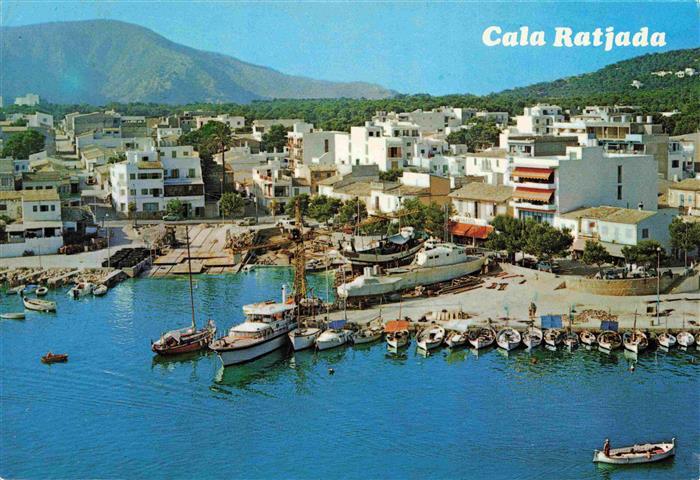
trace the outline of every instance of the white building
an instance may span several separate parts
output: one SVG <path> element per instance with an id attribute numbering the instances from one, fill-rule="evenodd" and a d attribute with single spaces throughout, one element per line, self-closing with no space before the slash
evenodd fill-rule
<path id="1" fill-rule="evenodd" d="M 154 215 L 165 209 L 164 192 L 163 166 L 158 157 L 158 153 L 154 150 L 148 151 L 126 151 L 126 161 L 113 164 L 110 169 L 110 179 L 112 204 L 116 211 L 123 215 L 130 215 L 130 205 L 134 206 L 134 212 L 146 212 Z"/>
<path id="2" fill-rule="evenodd" d="M 560 122 L 564 120 L 564 116 L 561 107 L 554 105 L 540 104 L 530 107 L 525 107 L 523 115 L 515 116 L 517 133 L 524 134 L 528 134 L 544 135 L 552 133 L 552 127 L 555 122 Z"/>
<path id="3" fill-rule="evenodd" d="M 7 119 L 14 122 L 15 121 L 22 119 L 27 121 L 27 126 L 32 127 L 41 127 L 54 128 L 54 120 L 52 115 L 36 111 L 34 114 L 25 114 L 17 113 L 8 115 Z"/>
<path id="4" fill-rule="evenodd" d="M 163 168 L 163 186 L 165 207 L 171 199 L 176 199 L 182 202 L 184 210 L 182 214 L 186 217 L 202 217 L 205 213 L 205 196 L 204 183 L 202 175 L 200 158 L 191 146 L 159 147 L 159 158 Z"/>
<path id="5" fill-rule="evenodd" d="M 40 102 L 40 98 L 38 94 L 28 93 L 24 96 L 16 97 L 14 103 L 15 105 L 26 106 L 37 106 Z"/>
<path id="6" fill-rule="evenodd" d="M 208 123 L 208 122 L 213 121 L 223 123 L 229 126 L 231 130 L 242 128 L 245 126 L 245 117 L 241 116 L 234 116 L 226 114 L 222 114 L 215 116 L 195 116 L 195 126 L 197 130 Z"/>
<path id="7" fill-rule="evenodd" d="M 256 140 L 261 141 L 264 134 L 274 125 L 280 125 L 290 130 L 296 124 L 304 124 L 305 122 L 301 119 L 255 119 L 252 124 L 252 135 Z"/>
<path id="8" fill-rule="evenodd" d="M 287 147 L 289 154 L 290 167 L 295 167 L 301 164 L 311 165 L 312 164 L 325 164 L 330 165 L 335 164 L 339 157 L 347 158 L 349 143 L 349 134 L 345 132 L 333 131 L 313 130 L 313 124 L 294 124 L 292 131 L 288 132 L 288 140 Z M 339 147 L 336 154 L 336 144 Z"/>
<path id="9" fill-rule="evenodd" d="M 37 255 L 57 253 L 59 248 L 63 245 L 63 240 L 61 214 L 61 203 L 57 190 L 51 190 L 38 190 L 15 192 L 0 192 L 0 204 L 7 205 L 9 201 L 16 204 L 18 197 L 21 198 L 21 210 L 15 209 L 15 214 L 21 213 L 21 219 L 10 224 L 5 227 L 6 237 L 0 240 L 0 257 L 20 257 L 26 252 L 32 252 Z"/>
<path id="10" fill-rule="evenodd" d="M 376 124 L 388 122 L 401 122 L 416 125 L 421 133 L 444 133 L 451 128 L 456 128 L 463 124 L 463 112 L 461 108 L 456 108 L 443 106 L 438 108 L 425 111 L 421 109 L 415 110 L 411 112 L 385 112 L 379 111 L 372 117 L 372 121 Z"/>
<path id="11" fill-rule="evenodd" d="M 281 168 L 278 162 L 270 162 L 268 165 L 252 168 L 252 174 L 253 192 L 258 205 L 267 208 L 271 208 L 274 204 L 279 212 L 294 197 L 303 194 L 311 194 L 309 182 L 301 178 L 295 178 L 287 174 L 285 170 Z"/>

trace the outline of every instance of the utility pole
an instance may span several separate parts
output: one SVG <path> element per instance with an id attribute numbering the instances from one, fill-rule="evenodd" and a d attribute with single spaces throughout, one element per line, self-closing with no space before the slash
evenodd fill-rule
<path id="1" fill-rule="evenodd" d="M 660 279 L 661 275 L 660 268 L 660 257 L 661 247 L 657 247 L 657 290 L 656 313 L 656 326 L 660 325 L 660 321 L 659 317 L 660 313 L 659 311 L 660 307 Z"/>

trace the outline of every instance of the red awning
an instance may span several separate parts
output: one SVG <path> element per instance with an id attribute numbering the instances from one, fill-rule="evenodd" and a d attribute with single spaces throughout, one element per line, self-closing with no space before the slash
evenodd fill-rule
<path id="1" fill-rule="evenodd" d="M 533 201 L 545 202 L 546 203 L 550 202 L 551 198 L 554 193 L 554 190 L 522 187 L 516 187 L 516 188 L 513 194 L 513 198 L 526 200 Z"/>
<path id="2" fill-rule="evenodd" d="M 542 180 L 546 180 L 550 178 L 554 171 L 552 169 L 544 168 L 517 167 L 512 171 L 512 176 L 521 178 Z"/>
<path id="3" fill-rule="evenodd" d="M 466 237 L 485 240 L 493 230 L 492 226 L 487 226 L 459 223 L 453 223 L 450 227 L 450 233 L 455 236 L 462 237 Z"/>
<path id="4" fill-rule="evenodd" d="M 390 321 L 386 323 L 385 328 L 385 333 L 397 332 L 403 330 L 408 330 L 410 326 L 410 322 L 403 320 L 396 320 L 394 321 Z"/>

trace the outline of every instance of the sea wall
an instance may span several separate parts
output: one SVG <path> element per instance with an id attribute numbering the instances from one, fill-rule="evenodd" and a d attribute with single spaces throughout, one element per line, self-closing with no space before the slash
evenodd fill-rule
<path id="1" fill-rule="evenodd" d="M 657 294 L 657 277 L 643 278 L 615 279 L 613 280 L 586 278 L 587 277 L 566 277 L 566 287 L 572 290 L 599 295 L 614 296 L 640 296 Z M 666 293 L 679 279 L 679 277 L 670 278 L 663 275 L 659 285 L 661 293 Z"/>

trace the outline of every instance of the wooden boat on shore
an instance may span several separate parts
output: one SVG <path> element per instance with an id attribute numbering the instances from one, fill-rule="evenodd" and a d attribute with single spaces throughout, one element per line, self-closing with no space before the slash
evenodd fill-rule
<path id="1" fill-rule="evenodd" d="M 41 357 L 41 362 L 46 364 L 61 363 L 66 363 L 68 360 L 68 354 L 55 354 L 48 352 L 47 354 Z"/>
<path id="2" fill-rule="evenodd" d="M 673 347 L 677 344 L 677 339 L 674 335 L 667 331 L 668 332 L 663 332 L 657 336 L 657 341 L 660 346 L 669 349 Z"/>
<path id="3" fill-rule="evenodd" d="M 538 347 L 541 343 L 543 339 L 543 334 L 540 328 L 533 327 L 529 327 L 522 335 L 522 341 L 526 348 L 531 349 Z"/>
<path id="4" fill-rule="evenodd" d="M 106 285 L 102 284 L 95 287 L 92 292 L 93 296 L 104 296 L 108 292 L 108 288 Z"/>
<path id="5" fill-rule="evenodd" d="M 564 332 L 560 329 L 547 329 L 544 333 L 544 338 L 545 344 L 551 347 L 556 348 L 561 345 L 564 339 Z"/>
<path id="6" fill-rule="evenodd" d="M 608 351 L 612 351 L 621 347 L 622 343 L 622 339 L 620 335 L 616 332 L 611 330 L 607 330 L 598 335 L 597 340 L 599 347 L 603 349 Z"/>
<path id="7" fill-rule="evenodd" d="M 511 351 L 519 346 L 522 340 L 521 334 L 517 330 L 510 328 L 504 328 L 497 333 L 496 338 L 496 342 L 499 347 L 507 351 Z"/>
<path id="8" fill-rule="evenodd" d="M 675 437 L 669 442 L 665 442 L 638 444 L 619 448 L 611 449 L 607 452 L 598 450 L 594 450 L 593 463 L 617 464 L 621 465 L 626 464 L 639 464 L 655 462 L 674 456 L 676 446 Z"/>
<path id="9" fill-rule="evenodd" d="M 22 296 L 22 299 L 24 307 L 29 310 L 43 312 L 55 312 L 57 307 L 56 302 L 46 300 L 42 300 L 37 298 L 29 298 L 25 296 Z"/>
<path id="10" fill-rule="evenodd" d="M 695 344 L 695 339 L 693 335 L 689 332 L 685 331 L 680 331 L 676 337 L 678 345 L 686 348 L 690 347 Z"/>
<path id="11" fill-rule="evenodd" d="M 469 337 L 468 332 L 460 332 L 454 331 L 449 333 L 445 341 L 446 345 L 450 348 L 454 348 L 462 346 L 468 343 Z"/>
<path id="12" fill-rule="evenodd" d="M 17 320 L 21 320 L 25 319 L 25 314 L 22 312 L 7 312 L 5 313 L 0 313 L 0 318 L 2 319 Z"/>
<path id="13" fill-rule="evenodd" d="M 623 344 L 625 349 L 629 351 L 634 353 L 638 353 L 644 350 L 648 347 L 648 341 L 647 337 L 645 333 L 639 330 L 634 330 L 631 332 L 625 332 L 623 335 Z"/>
<path id="14" fill-rule="evenodd" d="M 591 331 L 587 330 L 582 330 L 579 335 L 581 343 L 588 346 L 592 346 L 596 344 L 597 340 L 596 341 L 596 337 Z"/>
<path id="15" fill-rule="evenodd" d="M 404 320 L 396 320 L 394 321 L 389 321 L 385 326 L 386 340 L 388 347 L 396 349 L 401 348 L 408 345 L 410 342 L 409 322 Z"/>
<path id="16" fill-rule="evenodd" d="M 480 329 L 473 330 L 469 332 L 469 341 L 473 348 L 479 350 L 490 346 L 494 343 L 496 336 L 496 332 L 491 328 L 478 328 Z"/>
<path id="17" fill-rule="evenodd" d="M 43 286 L 39 287 L 38 287 L 35 292 L 38 297 L 43 296 L 45 296 L 48 292 L 48 288 Z"/>
<path id="18" fill-rule="evenodd" d="M 418 348 L 427 351 L 437 348 L 442 344 L 446 334 L 444 327 L 438 325 L 434 325 L 423 330 L 416 336 L 416 340 Z"/>

